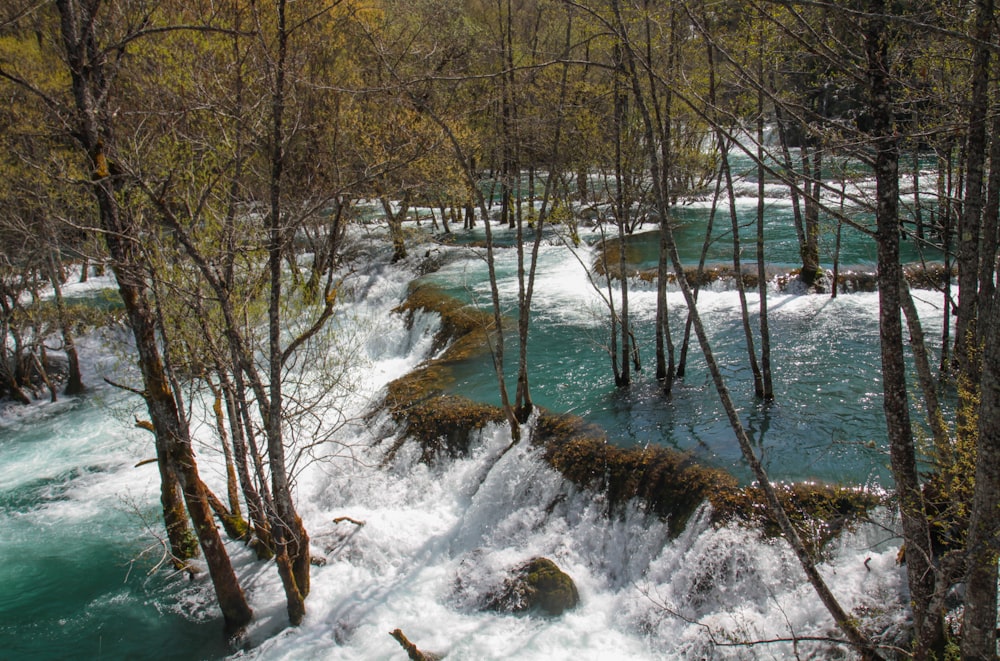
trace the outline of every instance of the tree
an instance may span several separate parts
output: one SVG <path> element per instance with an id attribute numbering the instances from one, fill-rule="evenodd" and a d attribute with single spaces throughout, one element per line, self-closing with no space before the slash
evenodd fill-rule
<path id="1" fill-rule="evenodd" d="M 130 42 L 142 36 L 143 30 L 131 25 L 126 14 L 99 16 L 100 4 L 84 5 L 73 0 L 60 0 L 56 3 L 61 39 L 72 89 L 72 134 L 81 151 L 89 160 L 92 182 L 91 186 L 121 295 L 135 339 L 143 381 L 142 395 L 146 402 L 155 436 L 163 486 L 164 507 L 172 540 L 177 534 L 175 528 L 182 527 L 184 505 L 194 521 L 194 527 L 211 576 L 228 631 L 236 632 L 250 621 L 252 612 L 240 587 L 214 523 L 205 488 L 198 474 L 188 429 L 170 385 L 157 339 L 156 314 L 147 289 L 143 257 L 139 248 L 142 239 L 139 224 L 119 202 L 124 182 L 114 166 L 115 135 L 113 131 L 113 113 L 109 103 L 113 83 L 122 63 L 120 55 Z M 117 37 L 98 33 L 107 21 L 127 28 Z M 175 484 L 179 484 L 184 504 L 174 501 Z M 174 548 L 184 548 L 175 541 Z"/>
<path id="2" fill-rule="evenodd" d="M 840 605 L 819 574 L 814 561 L 810 556 L 779 501 L 764 469 L 757 457 L 740 419 L 708 340 L 707 335 L 680 260 L 672 230 L 668 228 L 667 235 L 668 249 L 677 279 L 680 285 L 692 317 L 692 321 L 716 390 L 744 456 L 764 492 L 771 513 L 777 521 L 784 537 L 795 553 L 810 583 L 838 626 L 866 660 L 880 658 L 874 645 Z M 640 67 L 645 65 L 632 45 L 618 0 L 611 0 L 612 17 L 605 21 L 623 45 L 634 98 L 640 110 L 646 130 L 648 157 L 652 166 L 654 182 L 659 182 L 659 162 L 652 138 L 653 125 L 640 84 Z M 661 187 L 654 186 L 657 205 L 663 218 L 667 217 L 668 204 Z"/>

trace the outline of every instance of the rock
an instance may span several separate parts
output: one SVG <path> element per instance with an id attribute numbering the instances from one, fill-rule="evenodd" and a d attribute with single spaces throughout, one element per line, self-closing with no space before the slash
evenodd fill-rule
<path id="1" fill-rule="evenodd" d="M 543 557 L 536 557 L 514 569 L 497 592 L 487 597 L 485 609 L 511 613 L 525 613 L 535 611 L 552 616 L 560 615 L 566 610 L 574 608 L 579 602 L 578 591 L 571 577 L 564 572 L 552 561 Z"/>

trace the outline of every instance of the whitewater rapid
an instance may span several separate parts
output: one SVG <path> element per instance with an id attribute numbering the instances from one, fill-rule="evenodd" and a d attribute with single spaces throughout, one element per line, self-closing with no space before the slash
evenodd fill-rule
<path id="1" fill-rule="evenodd" d="M 838 636 L 832 622 L 783 543 L 736 526 L 712 527 L 703 511 L 677 539 L 670 539 L 666 524 L 634 504 L 610 516 L 604 498 L 571 486 L 525 443 L 505 453 L 511 437 L 504 427 L 489 427 L 479 435 L 469 456 L 425 465 L 415 445 L 405 445 L 386 466 L 381 461 L 399 431 L 384 417 L 344 429 L 343 442 L 353 448 L 352 457 L 314 463 L 298 480 L 299 503 L 313 539 L 314 553 L 326 563 L 314 569 L 306 622 L 297 629 L 284 629 L 284 607 L 275 571 L 255 570 L 247 587 L 258 614 L 239 659 L 403 659 L 403 651 L 388 632 L 400 628 L 421 650 L 455 659 L 600 659 L 781 658 L 798 652 L 802 658 L 831 658 L 830 644 L 764 643 L 753 647 L 725 646 L 725 642 Z M 844 605 L 889 634 L 903 626 L 903 571 L 895 564 L 897 547 L 881 521 L 840 537 L 829 551 L 822 572 Z M 366 297 L 364 317 L 380 329 L 361 353 L 369 358 L 361 400 L 377 401 L 382 386 L 426 359 L 437 316 L 421 313 L 409 330 L 390 310 L 405 294 L 405 278 L 380 280 L 380 289 Z M 486 613 L 480 607 L 509 569 L 537 555 L 552 559 L 577 581 L 581 606 L 557 618 Z M 576 262 L 564 259 L 540 275 L 541 310 L 581 316 L 576 322 L 588 322 L 580 298 L 594 295 L 579 283 Z M 500 286 L 510 295 L 509 281 Z"/>
<path id="2" fill-rule="evenodd" d="M 468 456 L 423 465 L 413 444 L 404 445 L 387 465 L 382 459 L 399 432 L 384 415 L 369 416 L 386 385 L 428 359 L 439 320 L 435 314 L 419 313 L 411 327 L 393 309 L 404 299 L 413 271 L 373 263 L 345 280 L 338 319 L 330 326 L 345 369 L 327 425 L 330 440 L 301 457 L 295 487 L 300 510 L 321 566 L 314 566 L 306 619 L 299 628 L 287 628 L 281 585 L 273 564 L 260 564 L 239 544 L 227 544 L 256 616 L 237 650 L 221 645 L 221 623 L 207 578 L 145 576 L 156 555 L 156 471 L 132 466 L 151 455 L 151 438 L 130 426 L 131 416 L 142 411 L 136 399 L 99 385 L 83 398 L 3 412 L 0 431 L 22 426 L 40 430 L 36 441 L 4 446 L 0 475 L 4 495 L 32 480 L 40 481 L 38 501 L 4 507 L 0 566 L 17 567 L 14 558 L 35 548 L 41 526 L 70 533 L 47 541 L 71 553 L 87 529 L 107 537 L 94 564 L 109 570 L 66 616 L 53 616 L 52 628 L 72 628 L 46 658 L 60 658 L 74 649 L 95 658 L 110 647 L 112 620 L 137 612 L 160 634 L 129 642 L 123 654 L 166 658 L 313 659 L 403 659 L 406 654 L 388 632 L 398 628 L 422 650 L 452 659 L 685 659 L 828 658 L 845 650 L 826 643 L 760 642 L 805 637 L 838 637 L 834 626 L 783 543 L 736 526 L 712 527 L 702 511 L 677 538 L 670 538 L 666 524 L 636 504 L 610 514 L 601 496 L 577 489 L 546 465 L 527 443 L 509 450 L 509 430 L 490 426 L 477 437 Z M 905 625 L 905 587 L 889 516 L 841 536 L 825 554 L 821 572 L 845 607 L 890 639 Z M 576 581 L 581 605 L 559 617 L 517 616 L 483 611 L 480 606 L 507 570 L 537 555 L 551 558 Z M 560 309 L 585 324 L 591 313 L 579 304 L 585 285 L 566 286 L 568 274 L 578 268 L 568 261 L 541 275 L 541 312 Z M 224 473 L 205 405 L 194 398 L 196 447 L 203 476 L 217 493 L 224 493 Z M 89 381 L 127 369 L 125 336 L 120 333 L 91 338 L 85 349 L 104 362 L 89 362 Z M 32 632 L 29 618 L 0 627 L 4 642 L 22 640 Z M 33 584 L 0 574 L 3 583 L 28 591 Z M 648 314 L 648 294 L 637 296 L 637 315 Z M 758 642 L 753 647 L 728 645 L 733 641 Z M 736 294 L 717 292 L 717 300 L 731 300 Z M 31 571 L 44 576 L 44 562 Z"/>

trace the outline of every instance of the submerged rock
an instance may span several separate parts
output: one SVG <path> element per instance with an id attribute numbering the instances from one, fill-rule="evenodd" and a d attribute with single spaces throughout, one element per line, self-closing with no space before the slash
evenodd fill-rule
<path id="1" fill-rule="evenodd" d="M 564 612 L 577 606 L 579 602 L 579 595 L 573 579 L 549 559 L 544 557 L 536 557 L 515 568 L 495 593 L 487 595 L 483 609 L 509 613 L 519 613 L 538 612 L 552 616 L 559 616 Z"/>

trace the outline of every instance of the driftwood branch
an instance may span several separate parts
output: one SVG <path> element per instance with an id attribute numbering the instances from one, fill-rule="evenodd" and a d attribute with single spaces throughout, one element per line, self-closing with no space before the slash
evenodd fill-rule
<path id="1" fill-rule="evenodd" d="M 338 524 L 345 521 L 353 524 L 359 527 L 365 526 L 365 522 L 348 516 L 342 516 L 333 519 L 333 524 Z"/>
<path id="2" fill-rule="evenodd" d="M 399 628 L 398 628 L 389 633 L 403 648 L 407 652 L 408 656 L 411 661 L 435 661 L 440 658 L 438 656 L 421 652 L 417 646 L 408 639 Z"/>

